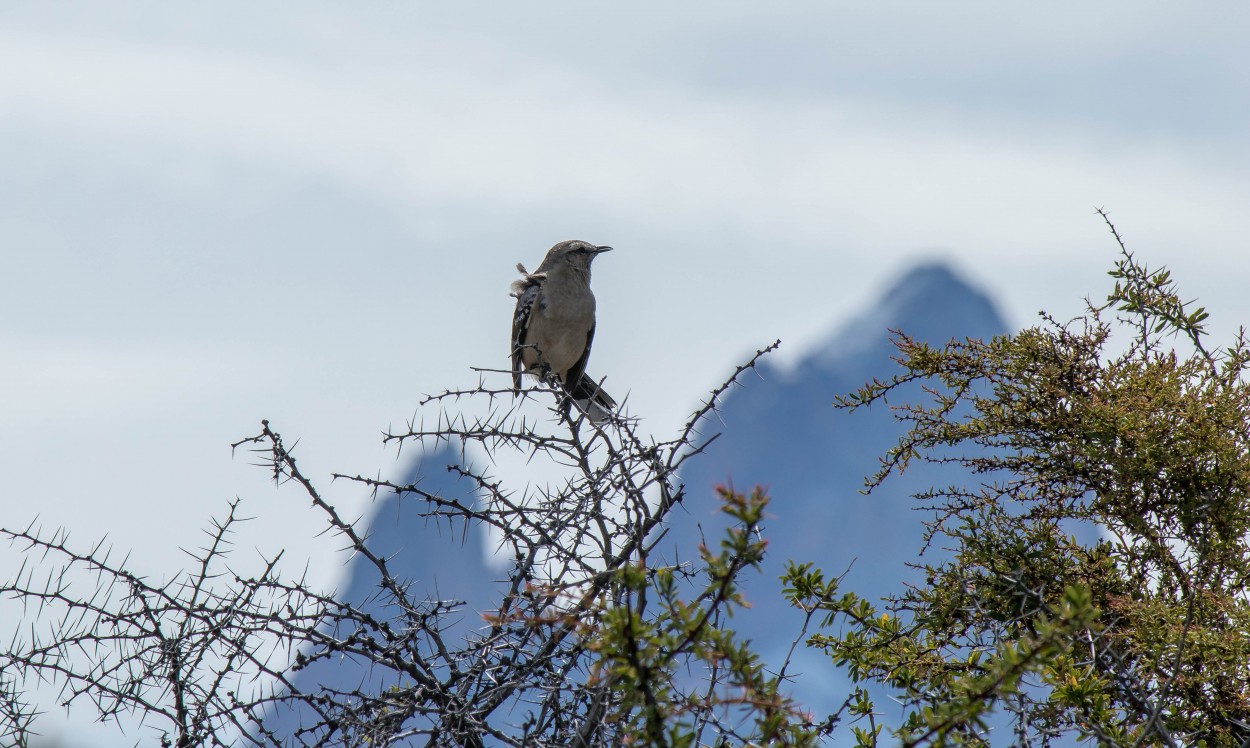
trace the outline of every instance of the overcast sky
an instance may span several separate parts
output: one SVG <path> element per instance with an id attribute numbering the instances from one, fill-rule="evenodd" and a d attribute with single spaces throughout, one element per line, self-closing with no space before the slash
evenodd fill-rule
<path id="1" fill-rule="evenodd" d="M 653 428 L 666 434 L 745 353 L 781 337 L 783 363 L 801 357 L 915 260 L 942 257 L 996 298 L 1013 325 L 1031 324 L 1042 307 L 1068 317 L 1086 293 L 1103 294 L 1116 250 L 1094 208 L 1107 208 L 1133 250 L 1173 269 L 1185 293 L 1207 304 L 1217 336 L 1250 319 L 1246 280 L 1250 267 L 1250 10 L 1243 4 L 920 2 L 330 3 L 30 2 L 0 4 L 0 525 L 67 525 L 85 546 L 106 533 L 142 572 L 167 576 L 210 518 L 237 495 L 257 520 L 238 553 L 286 545 L 295 568 L 307 559 L 314 579 L 331 585 L 342 564 L 332 539 L 307 540 L 320 526 L 292 491 L 274 492 L 228 443 L 256 432 L 263 417 L 294 439 L 310 474 L 327 484 L 330 471 L 394 474 L 400 468 L 378 435 L 411 415 L 421 394 L 476 382 L 469 366 L 505 366 L 515 262 L 535 266 L 551 243 L 574 237 L 618 248 L 595 263 L 599 324 L 591 368 Z M 330 486 L 330 499 L 361 508 L 359 491 Z"/>

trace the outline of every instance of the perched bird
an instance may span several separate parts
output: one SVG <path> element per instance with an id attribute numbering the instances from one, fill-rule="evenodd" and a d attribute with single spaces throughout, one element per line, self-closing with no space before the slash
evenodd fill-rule
<path id="1" fill-rule="evenodd" d="M 511 295 L 517 299 L 512 328 L 511 351 L 514 388 L 519 391 L 523 372 L 545 381 L 557 379 L 581 410 L 596 424 L 608 420 L 616 404 L 585 371 L 595 331 L 595 298 L 590 286 L 592 260 L 613 248 L 574 240 L 554 244 L 534 273 L 529 273 L 522 264 L 516 265 L 523 277 L 511 283 Z"/>

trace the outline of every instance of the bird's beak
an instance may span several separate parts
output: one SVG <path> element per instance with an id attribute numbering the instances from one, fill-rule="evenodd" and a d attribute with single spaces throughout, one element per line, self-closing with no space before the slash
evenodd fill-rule
<path id="1" fill-rule="evenodd" d="M 595 255 L 602 253 L 610 251 L 614 248 L 610 246 L 596 246 L 595 249 Z"/>

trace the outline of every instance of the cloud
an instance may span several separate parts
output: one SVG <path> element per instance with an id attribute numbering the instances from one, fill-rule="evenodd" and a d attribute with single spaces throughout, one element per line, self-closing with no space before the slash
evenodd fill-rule
<path id="1" fill-rule="evenodd" d="M 403 16 L 392 31 L 355 18 L 338 41 L 314 28 L 303 47 L 282 36 L 273 48 L 12 32 L 0 43 L 0 90 L 10 102 L 9 121 L 55 122 L 62 137 L 94 139 L 96 149 L 113 140 L 213 152 L 285 173 L 313 173 L 395 207 L 429 243 L 484 248 L 506 275 L 522 246 L 540 248 L 561 237 L 606 235 L 601 240 L 637 248 L 637 262 L 666 269 L 665 279 L 706 277 L 731 295 L 753 294 L 770 312 L 726 309 L 726 325 L 756 338 L 764 327 L 810 339 L 831 315 L 867 299 L 861 292 L 826 300 L 836 311 L 815 316 L 785 300 L 815 299 L 840 278 L 883 280 L 892 264 L 919 250 L 947 248 L 1004 287 L 1013 319 L 1023 322 L 1064 282 L 1053 274 L 1097 271 L 1115 251 L 1103 246 L 1093 206 L 1110 206 L 1145 238 L 1139 249 L 1162 254 L 1180 240 L 1213 258 L 1242 227 L 1240 216 L 1250 183 L 1235 159 L 1216 167 L 1203 155 L 1204 139 L 1167 138 L 1149 129 L 1113 129 L 1117 119 L 1082 118 L 1080 108 L 1092 90 L 1078 69 L 1085 62 L 1131 61 L 1158 38 L 1169 16 L 1148 14 L 1121 21 L 1108 10 L 1065 37 L 1055 22 L 1036 27 L 984 6 L 980 27 L 915 7 L 888 30 L 886 12 L 858 6 L 846 16 L 824 10 L 800 28 L 796 11 L 765 15 L 734 5 L 698 34 L 698 13 L 683 11 L 655 31 L 610 11 L 561 21 L 591 24 L 607 36 L 569 45 L 539 18 L 508 10 L 473 28 L 459 15 Z M 752 77 L 784 82 L 797 64 L 787 53 L 825 64 L 826 82 L 761 89 Z M 1039 84 L 1087 92 L 1024 110 L 1019 94 Z M 444 277 L 456 274 L 456 253 L 424 245 L 422 271 Z M 1157 106 L 1141 92 L 1154 79 L 1149 71 L 1109 92 L 1108 98 Z M 674 285 L 667 296 L 680 317 L 707 303 L 698 290 Z M 723 70 L 737 85 L 709 86 L 699 69 L 729 63 L 736 48 L 740 62 Z M 672 71 L 648 77 L 647 43 L 629 35 L 641 34 Z M 1097 31 L 1120 23 L 1120 34 L 1104 48 Z M 1166 40 L 1169 50 L 1197 42 L 1183 34 Z M 819 47 L 824 28 L 847 45 Z M 183 158 L 151 171 L 176 170 Z"/>
<path id="2" fill-rule="evenodd" d="M 164 411 L 170 404 L 200 397 L 207 390 L 228 388 L 257 363 L 233 359 L 228 351 L 182 344 L 155 350 L 149 345 L 127 345 L 123 343 L 0 337 L 0 391 L 21 394 L 0 401 L 0 419 L 10 428 L 19 431 L 58 422 L 107 422 L 120 418 L 149 418 Z"/>

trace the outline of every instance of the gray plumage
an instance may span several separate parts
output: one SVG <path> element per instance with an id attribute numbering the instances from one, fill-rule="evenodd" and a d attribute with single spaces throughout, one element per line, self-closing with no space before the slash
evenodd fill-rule
<path id="1" fill-rule="evenodd" d="M 516 266 L 522 277 L 511 284 L 511 295 L 517 299 L 512 328 L 511 351 L 514 387 L 519 391 L 523 372 L 544 379 L 557 379 L 581 409 L 597 424 L 608 418 L 617 404 L 585 372 L 595 330 L 595 298 L 590 286 L 590 266 L 596 256 L 612 249 L 572 239 L 552 246 L 534 273 L 527 272 L 521 263 Z"/>

